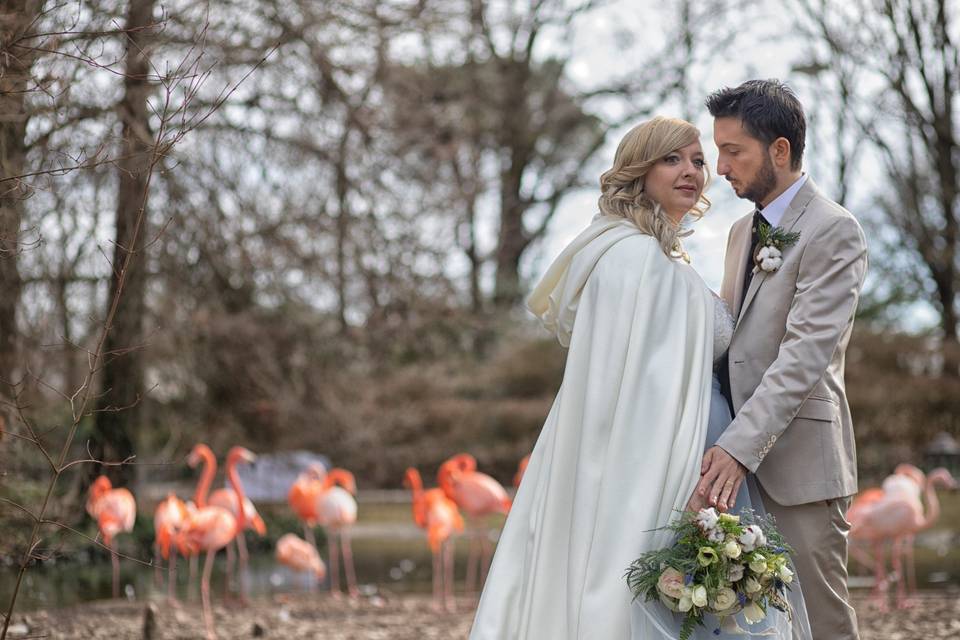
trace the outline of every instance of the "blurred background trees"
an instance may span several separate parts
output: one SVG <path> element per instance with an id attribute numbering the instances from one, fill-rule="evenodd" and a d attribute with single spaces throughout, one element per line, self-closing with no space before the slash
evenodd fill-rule
<path id="1" fill-rule="evenodd" d="M 60 442 L 56 426 L 71 422 L 71 399 L 86 382 L 87 361 L 121 276 L 128 287 L 109 333 L 108 357 L 95 374 L 97 409 L 82 417 L 74 453 L 115 461 L 136 453 L 138 463 L 176 460 L 199 438 L 220 449 L 239 441 L 257 450 L 309 448 L 324 452 L 372 485 L 396 487 L 406 464 L 428 467 L 457 450 L 470 449 L 485 467 L 506 481 L 535 439 L 561 378 L 564 354 L 523 314 L 520 302 L 536 275 L 545 239 L 558 232 L 558 213 L 573 201 L 587 203 L 579 225 L 593 214 L 595 184 L 624 128 L 654 113 L 681 113 L 701 124 L 709 157 L 710 122 L 698 105 L 710 90 L 755 76 L 757 65 L 742 57 L 745 40 L 775 48 L 789 30 L 799 45 L 780 52 L 811 114 L 810 172 L 869 227 L 873 272 L 847 366 L 864 475 L 881 476 L 895 461 L 920 459 L 927 442 L 941 430 L 960 437 L 957 345 L 958 230 L 956 17 L 936 3 L 794 1 L 775 34 L 760 29 L 778 8 L 769 3 L 669 1 L 624 24 L 625 2 L 383 0 L 175 2 L 101 0 L 68 5 L 22 1 L 1 17 L 0 89 L 0 389 L 5 409 L 4 458 L 27 480 L 38 465 L 23 453 L 24 418 L 42 427 L 45 441 Z M 185 136 L 163 153 L 144 199 L 144 148 L 162 125 L 163 78 L 191 50 L 201 55 L 195 82 L 177 85 Z M 592 68 L 584 32 L 620 51 L 615 64 Z M 121 483 L 165 471 L 150 464 L 112 468 Z M 741 210 L 719 184 L 711 192 L 719 209 Z M 133 251 L 126 274 L 111 267 Z M 141 224 L 139 243 L 128 241 L 131 225 Z"/>

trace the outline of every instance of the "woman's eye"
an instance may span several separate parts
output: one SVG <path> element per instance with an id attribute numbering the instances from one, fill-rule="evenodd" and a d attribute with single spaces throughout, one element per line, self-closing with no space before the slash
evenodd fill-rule
<path id="1" fill-rule="evenodd" d="M 701 159 L 695 159 L 694 162 L 695 166 L 699 168 L 702 168 L 706 165 L 705 160 Z"/>
<path id="2" fill-rule="evenodd" d="M 664 158 L 665 162 L 672 164 L 678 163 L 680 159 L 679 156 L 673 155 L 671 155 Z"/>

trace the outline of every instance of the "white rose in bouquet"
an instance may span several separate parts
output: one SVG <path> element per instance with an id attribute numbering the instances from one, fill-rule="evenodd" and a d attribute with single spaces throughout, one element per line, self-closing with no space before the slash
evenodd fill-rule
<path id="1" fill-rule="evenodd" d="M 722 588 L 717 593 L 712 604 L 713 610 L 716 612 L 722 612 L 732 608 L 737 604 L 738 600 L 736 593 L 733 589 L 727 588 Z"/>
<path id="2" fill-rule="evenodd" d="M 793 579 L 794 574 L 790 568 L 784 565 L 779 568 L 778 573 L 778 577 L 785 583 L 791 583 Z"/>
<path id="3" fill-rule="evenodd" d="M 759 582 L 753 578 L 747 578 L 744 584 L 744 589 L 747 594 L 754 594 L 759 592 L 762 588 Z"/>
<path id="4" fill-rule="evenodd" d="M 671 598 L 679 599 L 683 595 L 684 585 L 684 575 L 672 567 L 667 567 L 661 574 L 657 584 L 658 591 Z"/>
<path id="5" fill-rule="evenodd" d="M 694 605 L 698 607 L 705 607 L 707 604 L 707 592 L 705 586 L 701 585 L 697 585 L 693 587 L 691 599 Z"/>
<path id="6" fill-rule="evenodd" d="M 750 570 L 757 574 L 761 574 L 765 572 L 767 568 L 766 562 L 766 558 L 760 554 L 755 554 L 749 564 Z"/>
<path id="7" fill-rule="evenodd" d="M 723 548 L 723 552 L 725 556 L 731 559 L 735 559 L 741 556 L 741 548 L 737 541 L 733 539 L 729 539 L 726 543 Z"/>
<path id="8" fill-rule="evenodd" d="M 741 580 L 743 577 L 745 569 L 744 565 L 740 564 L 733 564 L 728 568 L 727 573 L 727 580 L 732 583 Z"/>
<path id="9" fill-rule="evenodd" d="M 693 602 L 692 598 L 693 594 L 693 589 L 689 587 L 685 587 L 677 606 L 680 612 L 688 612 L 693 606 Z"/>

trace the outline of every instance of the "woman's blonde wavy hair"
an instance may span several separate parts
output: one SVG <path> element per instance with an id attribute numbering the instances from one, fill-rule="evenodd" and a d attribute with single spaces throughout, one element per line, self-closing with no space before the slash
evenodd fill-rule
<path id="1" fill-rule="evenodd" d="M 660 206 L 645 193 L 644 186 L 645 175 L 655 163 L 670 153 L 699 140 L 700 132 L 693 124 L 681 119 L 658 116 L 633 128 L 624 136 L 617 149 L 612 168 L 601 175 L 600 180 L 601 195 L 598 203 L 601 214 L 621 217 L 632 221 L 642 232 L 655 238 L 665 253 L 672 258 L 686 257 L 681 245 L 681 238 L 691 234 L 691 230 L 684 231 L 667 218 Z M 710 205 L 710 201 L 701 190 L 697 203 L 687 214 L 699 219 L 703 217 Z M 705 166 L 704 192 L 710 177 L 709 169 Z"/>

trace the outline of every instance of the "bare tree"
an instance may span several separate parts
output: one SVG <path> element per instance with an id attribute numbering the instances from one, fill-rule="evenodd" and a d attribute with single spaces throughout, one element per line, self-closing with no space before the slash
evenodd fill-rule
<path id="1" fill-rule="evenodd" d="M 37 90 L 32 84 L 31 69 L 38 53 L 22 44 L 33 36 L 43 10 L 43 3 L 39 0 L 13 0 L 0 15 L 0 133 L 0 289 L 4 292 L 0 299 L 0 394 L 10 398 L 8 386 L 13 386 L 24 370 L 19 359 L 17 318 L 21 292 L 21 280 L 18 261 L 22 248 L 20 236 L 23 217 L 24 202 L 31 192 L 30 184 L 18 178 L 26 173 L 25 164 L 27 149 L 26 131 L 29 118 L 27 99 L 31 91 Z"/>
<path id="2" fill-rule="evenodd" d="M 944 370 L 950 376 L 960 375 L 960 344 L 958 338 L 960 271 L 960 152 L 955 98 L 960 87 L 960 49 L 956 40 L 958 17 L 944 0 L 861 0 L 843 3 L 824 0 L 798 0 L 798 27 L 816 41 L 821 58 L 812 62 L 830 74 L 834 68 L 841 73 L 838 87 L 847 90 L 839 107 L 854 115 L 858 129 L 882 160 L 889 188 L 877 201 L 887 223 L 899 233 L 902 247 L 924 268 L 920 289 L 929 291 L 939 315 L 946 359 Z M 852 68 L 860 70 L 855 95 L 843 80 L 843 72 Z"/>
<path id="3" fill-rule="evenodd" d="M 150 80 L 150 31 L 154 26 L 154 0 L 131 0 L 127 8 L 124 84 L 124 94 L 118 108 L 121 124 L 121 152 L 117 162 L 118 178 L 113 265 L 108 300 L 114 300 L 121 289 L 125 291 L 122 303 L 117 306 L 112 325 L 106 328 L 105 358 L 102 371 L 102 393 L 99 398 L 94 431 L 91 435 L 91 450 L 94 458 L 104 460 L 128 460 L 134 453 L 134 431 L 142 420 L 141 401 L 145 391 L 143 352 L 147 271 L 145 247 L 150 235 L 149 215 L 147 210 L 148 174 L 154 160 L 149 101 L 156 88 Z M 106 469 L 114 482 L 130 480 L 129 467 L 117 466 Z"/>

